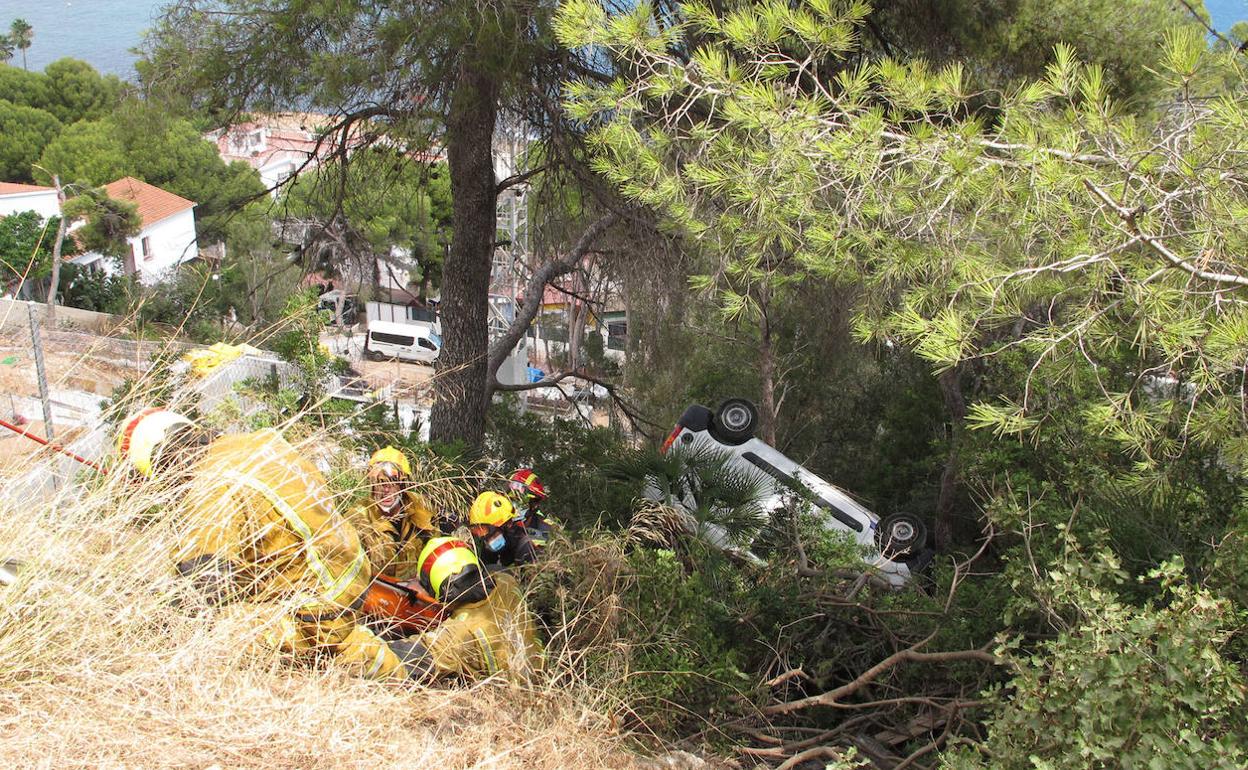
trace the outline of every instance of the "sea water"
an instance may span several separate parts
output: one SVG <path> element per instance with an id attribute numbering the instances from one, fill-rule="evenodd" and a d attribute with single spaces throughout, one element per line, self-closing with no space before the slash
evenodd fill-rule
<path id="1" fill-rule="evenodd" d="M 33 32 L 32 46 L 26 51 L 26 66 L 32 70 L 41 70 L 49 63 L 63 57 L 72 57 L 86 61 L 102 72 L 117 75 L 127 80 L 136 80 L 133 64 L 138 56 L 130 50 L 141 45 L 144 31 L 153 26 L 167 0 L 0 0 L 0 34 L 6 34 L 13 19 L 21 18 L 31 25 Z M 22 53 L 16 52 L 9 65 L 22 66 Z"/>

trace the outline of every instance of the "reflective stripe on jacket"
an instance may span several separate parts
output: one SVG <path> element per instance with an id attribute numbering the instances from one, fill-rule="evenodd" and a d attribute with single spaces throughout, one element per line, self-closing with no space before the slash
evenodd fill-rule
<path id="1" fill-rule="evenodd" d="M 536 639 L 535 622 L 514 579 L 505 574 L 494 575 L 494 588 L 484 601 L 456 607 L 448 618 L 437 628 L 421 635 L 420 642 L 426 649 L 432 661 L 434 674 L 440 676 L 460 674 L 467 676 L 482 677 L 506 670 L 517 676 L 523 677 L 541 664 L 541 649 Z"/>
<path id="2" fill-rule="evenodd" d="M 274 430 L 224 436 L 213 442 L 195 468 L 185 504 L 187 523 L 175 561 L 181 563 L 207 555 L 238 566 L 238 578 L 246 583 L 246 593 L 257 599 L 289 597 L 293 592 L 305 598 L 301 611 L 309 614 L 332 613 L 355 605 L 366 589 L 372 574 L 355 530 L 335 512 L 327 484 L 318 470 Z"/>

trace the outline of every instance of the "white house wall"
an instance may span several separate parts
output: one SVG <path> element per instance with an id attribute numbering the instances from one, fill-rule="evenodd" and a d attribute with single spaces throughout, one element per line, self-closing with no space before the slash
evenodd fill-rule
<path id="1" fill-rule="evenodd" d="M 176 266 L 197 256 L 197 247 L 193 209 L 186 209 L 150 225 L 129 241 L 134 250 L 136 268 L 144 285 L 155 283 Z M 144 237 L 150 239 L 151 255 L 149 259 L 143 256 L 142 241 Z"/>
<path id="2" fill-rule="evenodd" d="M 195 258 L 198 254 L 193 209 L 186 209 L 150 225 L 128 240 L 134 255 L 134 265 L 140 281 L 146 285 L 152 285 L 167 277 L 177 265 Z M 99 262 L 106 273 L 115 275 L 118 271 L 115 260 L 106 260 L 97 253 L 90 252 L 76 257 L 70 261 L 82 265 L 89 265 Z M 150 258 L 143 257 L 143 238 L 149 238 Z"/>
<path id="3" fill-rule="evenodd" d="M 0 195 L 0 217 L 2 217 L 27 211 L 34 211 L 45 220 L 54 216 L 59 216 L 59 207 L 55 190 Z"/>
<path id="4" fill-rule="evenodd" d="M 277 198 L 281 192 L 278 186 L 294 174 L 299 164 L 294 160 L 287 157 L 278 157 L 257 169 L 261 181 L 270 192 L 271 197 Z"/>

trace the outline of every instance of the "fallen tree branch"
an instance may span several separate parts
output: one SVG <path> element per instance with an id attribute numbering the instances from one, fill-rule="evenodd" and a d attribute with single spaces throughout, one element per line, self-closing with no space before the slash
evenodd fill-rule
<path id="1" fill-rule="evenodd" d="M 764 708 L 763 713 L 767 715 L 786 714 L 813 706 L 838 706 L 841 699 L 851 695 L 869 684 L 882 674 L 902 663 L 945 663 L 965 661 L 978 661 L 996 665 L 1003 661 L 984 649 L 953 651 L 930 653 L 920 652 L 918 648 L 930 640 L 930 636 L 911 647 L 896 652 L 865 671 L 849 683 L 820 694 L 792 701 L 772 705 Z"/>
<path id="2" fill-rule="evenodd" d="M 791 770 L 798 767 L 804 763 L 815 759 L 824 758 L 832 760 L 844 758 L 844 749 L 828 746 L 821 746 L 808 749 L 799 753 L 777 766 L 776 770 Z"/>
<path id="3" fill-rule="evenodd" d="M 765 682 L 766 686 L 771 687 L 775 687 L 793 678 L 799 678 L 809 680 L 810 678 L 801 667 L 797 667 L 789 670 Z"/>

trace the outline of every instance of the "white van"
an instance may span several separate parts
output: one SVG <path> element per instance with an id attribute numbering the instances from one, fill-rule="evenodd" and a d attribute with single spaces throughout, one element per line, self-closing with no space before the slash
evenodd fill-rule
<path id="1" fill-rule="evenodd" d="M 896 512 L 882 520 L 847 494 L 754 436 L 758 421 L 757 409 L 746 399 L 734 398 L 724 402 L 716 412 L 696 403 L 686 409 L 661 448 L 666 455 L 674 446 L 704 446 L 733 457 L 735 467 L 756 476 L 770 487 L 771 493 L 763 503 L 765 509 L 780 507 L 786 492 L 795 488 L 804 490 L 821 511 L 825 527 L 848 533 L 867 552 L 864 558 L 891 586 L 900 587 L 909 581 L 913 572 L 924 569 L 934 554 L 924 546 L 927 535 L 924 523 L 913 514 Z"/>
<path id="2" fill-rule="evenodd" d="M 369 320 L 364 350 L 365 356 L 371 360 L 396 359 L 421 363 L 433 363 L 440 355 L 441 347 L 434 331 L 428 326 Z"/>

